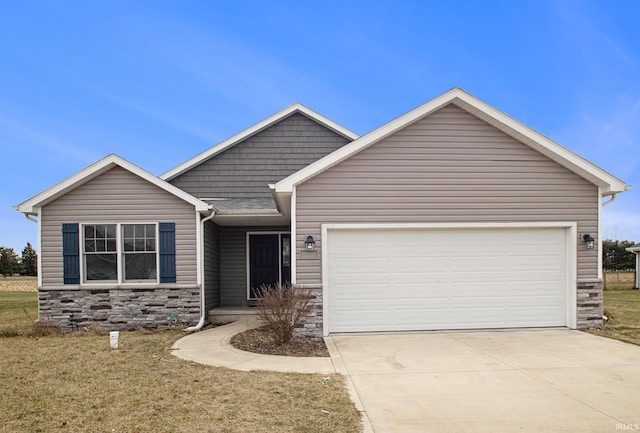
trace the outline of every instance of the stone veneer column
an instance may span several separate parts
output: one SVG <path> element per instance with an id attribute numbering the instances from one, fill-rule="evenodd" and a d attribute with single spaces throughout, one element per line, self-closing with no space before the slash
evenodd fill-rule
<path id="1" fill-rule="evenodd" d="M 311 312 L 304 320 L 301 326 L 300 326 L 294 330 L 294 336 L 299 337 L 322 337 L 323 323 L 323 309 L 322 296 L 323 292 L 321 286 L 304 285 L 302 288 L 309 296 L 312 304 Z"/>
<path id="2" fill-rule="evenodd" d="M 583 329 L 600 328 L 603 324 L 603 288 L 602 279 L 598 278 L 577 279 L 577 329 Z"/>

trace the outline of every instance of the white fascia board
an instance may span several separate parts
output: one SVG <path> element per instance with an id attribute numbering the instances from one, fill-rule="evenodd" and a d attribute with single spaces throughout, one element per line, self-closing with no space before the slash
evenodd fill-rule
<path id="1" fill-rule="evenodd" d="M 172 179 L 199 164 L 213 157 L 227 149 L 267 128 L 272 125 L 297 112 L 301 113 L 314 120 L 322 124 L 351 140 L 356 140 L 359 136 L 353 132 L 335 122 L 299 103 L 295 103 L 282 110 L 225 140 L 219 143 L 159 176 L 162 179 L 167 181 Z"/>
<path id="2" fill-rule="evenodd" d="M 17 211 L 27 214 L 37 214 L 37 209 L 62 196 L 72 190 L 93 179 L 114 167 L 118 166 L 140 177 L 158 187 L 183 200 L 193 205 L 197 212 L 209 212 L 209 205 L 180 189 L 168 183 L 124 159 L 114 154 L 110 154 L 80 171 L 14 207 Z"/>
<path id="3" fill-rule="evenodd" d="M 282 180 L 276 183 L 276 193 L 290 192 L 294 185 L 298 185 L 401 129 L 417 121 L 450 103 L 452 103 L 491 124 L 516 139 L 521 141 L 584 178 L 600 187 L 603 195 L 610 195 L 630 189 L 624 182 L 562 146 L 558 144 L 493 107 L 483 102 L 460 88 L 453 88 L 447 92 L 408 112 L 339 149 Z"/>
<path id="4" fill-rule="evenodd" d="M 291 216 L 291 199 L 290 195 L 284 194 L 277 194 L 275 190 L 275 184 L 268 184 L 278 211 L 284 216 Z"/>
<path id="5" fill-rule="evenodd" d="M 626 191 L 630 188 L 626 183 L 594 164 L 568 149 L 492 106 L 478 99 L 459 88 L 460 92 L 451 102 L 499 129 L 507 134 L 524 143 L 577 174 L 602 188 L 602 195 L 604 196 Z"/>
<path id="6" fill-rule="evenodd" d="M 321 224 L 328 230 L 378 230 L 382 229 L 393 230 L 421 229 L 426 230 L 451 229 L 511 229 L 515 228 L 519 229 L 530 228 L 534 229 L 543 228 L 554 228 L 577 229 L 577 223 L 569 221 L 547 221 L 543 222 L 495 222 L 486 223 L 482 222 L 442 223 L 331 223 Z"/>

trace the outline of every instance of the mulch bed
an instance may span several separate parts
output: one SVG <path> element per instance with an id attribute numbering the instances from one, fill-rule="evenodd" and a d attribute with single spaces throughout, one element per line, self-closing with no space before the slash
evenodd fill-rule
<path id="1" fill-rule="evenodd" d="M 232 337 L 231 341 L 231 345 L 236 348 L 244 351 L 263 354 L 300 357 L 328 357 L 329 353 L 322 338 L 300 338 L 294 337 L 287 345 L 277 345 L 265 327 L 260 327 L 243 332 Z"/>

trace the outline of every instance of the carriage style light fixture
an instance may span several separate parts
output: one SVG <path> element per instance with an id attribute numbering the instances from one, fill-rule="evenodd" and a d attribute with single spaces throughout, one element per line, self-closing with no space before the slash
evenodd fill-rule
<path id="1" fill-rule="evenodd" d="M 589 234 L 584 234 L 582 238 L 585 243 L 586 247 L 586 249 L 593 249 L 594 247 L 594 243 L 595 239 Z"/>
<path id="2" fill-rule="evenodd" d="M 306 237 L 305 244 L 306 251 L 314 251 L 315 245 L 315 241 L 311 235 L 310 235 Z"/>

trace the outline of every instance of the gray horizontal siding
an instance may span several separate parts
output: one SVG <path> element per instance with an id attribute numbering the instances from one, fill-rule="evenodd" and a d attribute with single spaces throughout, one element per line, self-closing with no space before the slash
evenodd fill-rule
<path id="1" fill-rule="evenodd" d="M 578 222 L 578 233 L 597 234 L 598 188 L 544 156 L 456 106 L 449 105 L 388 137 L 302 184 L 297 188 L 297 252 L 303 249 L 305 236 L 312 235 L 317 242 L 315 253 L 298 253 L 297 258 L 297 282 L 316 284 L 321 282 L 321 249 L 320 224 L 325 223 L 507 222 L 560 221 Z M 597 250 L 585 250 L 583 243 L 578 239 L 578 277 L 597 277 Z"/>
<path id="2" fill-rule="evenodd" d="M 257 198 L 262 197 L 271 198 L 271 193 L 267 185 L 282 179 L 351 141 L 300 113 L 295 113 L 279 122 L 202 163 L 170 181 L 174 185 L 200 198 L 237 198 L 244 197 Z"/>
<path id="3" fill-rule="evenodd" d="M 193 206 L 120 167 L 116 167 L 104 173 L 45 206 L 42 210 L 41 219 L 42 227 L 41 252 L 43 287 L 63 285 L 62 234 L 62 223 L 115 223 L 138 222 L 174 222 L 176 226 L 176 283 L 193 285 L 197 284 L 196 273 L 196 233 L 195 210 Z"/>
<path id="4" fill-rule="evenodd" d="M 288 226 L 278 227 L 257 227 L 235 226 L 222 226 L 220 229 L 220 300 L 221 306 L 243 306 L 247 304 L 247 287 L 246 232 L 283 232 L 291 230 Z"/>

